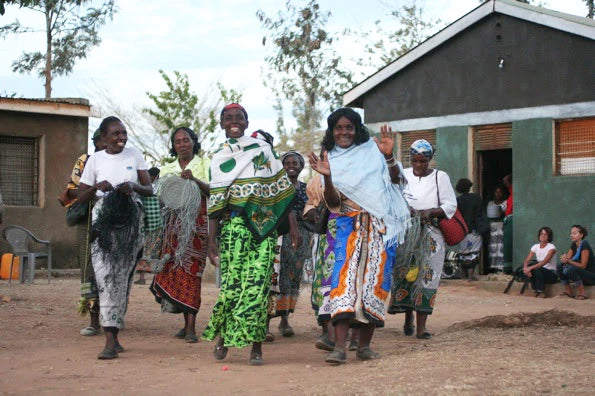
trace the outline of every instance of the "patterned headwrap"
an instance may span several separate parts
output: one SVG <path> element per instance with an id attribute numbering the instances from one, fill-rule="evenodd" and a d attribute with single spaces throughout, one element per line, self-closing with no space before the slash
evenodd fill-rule
<path id="1" fill-rule="evenodd" d="M 305 160 L 303 156 L 298 152 L 293 150 L 291 150 L 282 155 L 281 160 L 282 163 L 284 164 L 286 158 L 293 155 L 293 156 L 297 157 L 298 160 L 302 168 L 302 170 L 305 166 Z"/>
<path id="2" fill-rule="evenodd" d="M 434 149 L 432 145 L 428 141 L 424 139 L 419 139 L 414 142 L 410 147 L 410 156 L 417 155 L 422 155 L 426 157 L 431 159 L 434 154 Z"/>
<path id="3" fill-rule="evenodd" d="M 231 109 L 239 109 L 243 112 L 246 119 L 247 120 L 248 120 L 248 116 L 247 112 L 244 107 L 237 103 L 233 103 L 226 105 L 222 110 L 220 114 L 220 118 L 222 121 L 224 113 L 224 112 Z"/>

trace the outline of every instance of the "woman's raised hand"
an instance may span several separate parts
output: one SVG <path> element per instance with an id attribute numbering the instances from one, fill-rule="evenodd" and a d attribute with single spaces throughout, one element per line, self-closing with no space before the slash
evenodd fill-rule
<path id="1" fill-rule="evenodd" d="M 331 174 L 330 165 L 328 159 L 327 151 L 323 151 L 320 158 L 312 151 L 308 156 L 311 167 L 317 172 L 323 175 L 330 176 Z"/>
<path id="2" fill-rule="evenodd" d="M 392 156 L 395 142 L 396 132 L 393 132 L 391 127 L 387 124 L 383 124 L 380 129 L 380 139 L 374 136 L 374 140 L 382 154 L 388 157 Z"/>

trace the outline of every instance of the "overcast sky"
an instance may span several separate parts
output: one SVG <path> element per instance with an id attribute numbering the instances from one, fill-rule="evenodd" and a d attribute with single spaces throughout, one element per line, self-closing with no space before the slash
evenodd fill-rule
<path id="1" fill-rule="evenodd" d="M 262 83 L 261 72 L 266 54 L 261 42 L 264 31 L 255 15 L 260 8 L 272 17 L 285 4 L 285 0 L 220 0 L 216 1 L 192 0 L 122 0 L 117 2 L 118 11 L 113 20 L 101 28 L 102 43 L 89 52 L 87 59 L 79 60 L 70 76 L 55 78 L 53 82 L 53 97 L 92 97 L 97 87 L 107 90 L 117 102 L 124 106 L 144 106 L 149 104 L 145 91 L 157 92 L 166 87 L 158 74 L 158 68 L 169 72 L 176 70 L 188 74 L 194 91 L 203 92 L 218 80 L 227 87 L 243 91 L 243 103 L 250 114 L 250 128 L 274 131 L 276 115 L 272 108 L 273 99 Z M 43 50 L 44 35 L 31 33 L 0 41 L 0 95 L 16 93 L 18 97 L 44 97 L 43 81 L 34 75 L 21 75 L 11 72 L 10 64 L 24 50 Z M 410 1 L 366 0 L 319 0 L 320 6 L 333 12 L 328 27 L 330 31 L 341 31 L 348 27 L 355 29 L 371 28 L 377 19 L 389 21 L 388 10 L 398 8 Z M 440 18 L 443 26 L 459 18 L 479 5 L 478 0 L 418 0 L 428 18 Z M 24 24 L 44 25 L 42 14 L 8 6 L 5 16 L 0 16 L 0 25 L 10 23 L 15 16 Z M 548 8 L 581 16 L 587 14 L 583 0 L 548 0 L 540 2 Z M 91 120 L 91 126 L 98 126 L 98 120 Z M 351 48 L 348 55 L 352 57 L 354 52 Z"/>

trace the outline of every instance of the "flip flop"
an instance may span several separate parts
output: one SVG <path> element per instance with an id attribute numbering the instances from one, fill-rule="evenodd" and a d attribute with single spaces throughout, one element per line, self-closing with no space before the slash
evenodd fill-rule
<path id="1" fill-rule="evenodd" d="M 264 362 L 262 356 L 263 355 L 256 355 L 249 358 L 249 365 L 255 366 L 259 366 L 264 364 Z"/>
<path id="2" fill-rule="evenodd" d="M 328 351 L 333 351 L 335 346 L 335 343 L 328 338 L 328 336 L 324 335 L 323 336 L 319 336 L 316 341 L 315 346 L 318 349 Z"/>
<path id="3" fill-rule="evenodd" d="M 97 358 L 101 360 L 108 360 L 113 359 L 118 357 L 118 352 L 114 349 L 108 348 L 104 348 L 99 354 Z"/>
<path id="4" fill-rule="evenodd" d="M 363 347 L 365 348 L 358 349 L 356 354 L 356 358 L 363 361 L 368 360 L 380 359 L 380 354 L 375 352 L 369 347 Z"/>
<path id="5" fill-rule="evenodd" d="M 216 345 L 214 350 L 213 353 L 214 357 L 218 360 L 222 360 L 225 359 L 226 356 L 228 351 L 228 348 L 222 345 Z"/>
<path id="6" fill-rule="evenodd" d="M 186 342 L 189 343 L 198 343 L 198 339 L 195 333 L 188 333 L 190 334 L 186 334 L 185 339 Z"/>
<path id="7" fill-rule="evenodd" d="M 174 335 L 175 338 L 179 338 L 182 339 L 186 337 L 186 333 L 185 328 L 182 328 L 176 333 Z"/>
<path id="8" fill-rule="evenodd" d="M 421 339 L 430 339 L 432 338 L 432 334 L 428 332 L 425 332 L 421 335 L 416 335 L 416 338 Z"/>
<path id="9" fill-rule="evenodd" d="M 348 350 L 351 351 L 357 351 L 358 349 L 359 344 L 358 341 L 351 341 L 348 347 Z"/>
<path id="10" fill-rule="evenodd" d="M 575 299 L 578 300 L 585 300 L 589 298 L 585 295 L 580 294 L 576 296 Z"/>
<path id="11" fill-rule="evenodd" d="M 96 329 L 91 326 L 89 326 L 85 328 L 80 330 L 80 334 L 83 336 L 94 336 L 100 333 L 100 329 Z"/>
<path id="12" fill-rule="evenodd" d="M 345 352 L 340 351 L 336 350 L 334 350 L 328 354 L 325 359 L 325 362 L 336 365 L 343 364 L 345 364 L 347 361 Z"/>

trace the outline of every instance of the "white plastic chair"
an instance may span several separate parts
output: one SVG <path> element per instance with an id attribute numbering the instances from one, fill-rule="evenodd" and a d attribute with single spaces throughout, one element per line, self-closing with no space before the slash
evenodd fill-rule
<path id="1" fill-rule="evenodd" d="M 35 263 L 37 258 L 44 258 L 47 260 L 48 274 L 48 283 L 50 283 L 51 278 L 52 260 L 51 245 L 50 241 L 42 240 L 36 237 L 33 233 L 21 226 L 12 225 L 5 228 L 2 233 L 3 237 L 11 246 L 14 255 L 19 257 L 20 266 L 19 271 L 19 279 L 21 283 L 25 283 L 25 269 L 27 267 L 28 276 L 27 283 L 33 283 L 35 268 Z M 33 242 L 46 246 L 43 251 L 32 251 L 29 246 Z M 13 268 L 13 262 L 11 262 L 9 274 L 12 274 Z M 9 284 L 11 283 L 12 277 L 9 277 Z M 28 266 L 25 267 L 25 261 Z"/>

